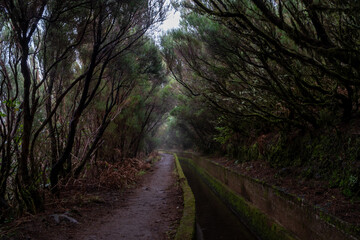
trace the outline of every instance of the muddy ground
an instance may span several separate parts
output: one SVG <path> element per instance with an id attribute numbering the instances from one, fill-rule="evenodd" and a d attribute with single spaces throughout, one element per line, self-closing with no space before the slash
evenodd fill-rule
<path id="1" fill-rule="evenodd" d="M 81 199 L 74 205 L 70 205 L 65 208 L 60 208 L 47 209 L 45 213 L 34 216 L 30 216 L 24 217 L 13 223 L 12 229 L 6 233 L 9 237 L 0 237 L 0 239 L 55 240 L 65 240 L 70 239 L 74 240 L 119 239 L 173 239 L 180 220 L 183 206 L 181 190 L 178 185 L 176 175 L 174 171 L 174 160 L 172 155 L 166 154 L 161 154 L 161 160 L 155 163 L 150 170 L 139 179 L 138 184 L 134 187 L 123 190 L 113 190 L 88 192 L 85 194 L 79 194 Z"/>

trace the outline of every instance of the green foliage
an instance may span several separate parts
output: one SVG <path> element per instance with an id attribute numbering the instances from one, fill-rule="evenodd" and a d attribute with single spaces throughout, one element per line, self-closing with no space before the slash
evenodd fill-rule
<path id="1" fill-rule="evenodd" d="M 113 135 L 117 136 L 116 135 L 117 124 L 115 122 L 111 122 L 108 126 L 106 130 L 106 133 Z"/>
<path id="2" fill-rule="evenodd" d="M 138 176 L 142 176 L 146 174 L 146 171 L 144 170 L 140 170 L 137 174 Z"/>
<path id="3" fill-rule="evenodd" d="M 348 197 L 360 196 L 360 186 L 359 182 L 360 170 L 358 167 L 360 163 L 360 157 L 358 149 L 360 148 L 360 139 L 357 137 L 349 137 L 349 133 L 338 134 L 333 132 L 322 132 L 321 135 L 313 136 L 307 134 L 289 138 L 287 134 L 283 134 L 281 138 L 276 142 L 267 147 L 268 150 L 264 153 L 271 165 L 277 168 L 290 167 L 296 167 L 303 169 L 300 177 L 311 179 L 321 179 L 329 182 L 329 187 L 337 187 L 341 188 L 344 195 Z"/>
<path id="4" fill-rule="evenodd" d="M 345 15 L 354 20 L 354 11 L 344 11 L 357 5 L 349 2 L 342 3 L 338 13 L 333 12 L 331 3 L 322 3 L 322 10 L 312 7 L 302 1 L 283 3 L 284 7 L 277 8 L 260 1 L 248 1 L 241 3 L 234 1 L 199 1 L 193 2 L 182 1 L 183 28 L 172 32 L 164 37 L 162 43 L 164 56 L 175 79 L 193 95 L 202 95 L 201 101 L 216 111 L 217 116 L 226 116 L 228 123 L 218 124 L 208 121 L 216 131 L 212 131 L 215 140 L 222 145 L 233 140 L 224 126 L 229 126 L 230 130 L 251 138 L 260 133 L 269 132 L 269 126 L 276 131 L 286 131 L 290 129 L 307 130 L 311 131 L 326 126 L 331 128 L 356 116 L 358 108 L 354 107 L 358 101 L 359 91 L 357 84 L 359 74 L 346 70 L 346 64 L 357 70 L 358 55 L 354 56 L 355 62 L 349 62 L 352 57 L 348 54 L 340 56 L 339 52 L 345 45 L 357 52 L 358 35 L 350 34 L 351 38 L 340 38 L 344 34 L 338 30 L 344 27 L 351 32 L 359 32 L 355 26 L 344 20 Z M 287 147 L 280 144 L 273 149 L 273 162 L 281 161 L 278 156 Z M 313 15 L 322 16 L 321 21 L 314 21 Z M 333 26 L 343 26 L 332 28 L 326 22 L 333 22 Z M 286 155 L 292 158 L 294 154 L 289 151 Z M 222 148 L 229 148 L 230 143 Z"/>
<path id="5" fill-rule="evenodd" d="M 162 53 L 174 78 L 184 89 L 177 97 L 177 105 L 171 112 L 172 119 L 166 125 L 173 146 L 179 146 L 185 142 L 193 148 L 207 152 L 220 152 L 238 161 L 267 160 L 273 168 L 296 168 L 301 170 L 300 178 L 311 178 L 329 180 L 331 186 L 341 188 L 346 196 L 359 196 L 359 152 L 360 146 L 356 130 L 345 130 L 358 120 L 359 110 L 358 106 L 360 93 L 358 64 L 360 61 L 359 54 L 349 54 L 349 50 L 358 53 L 359 31 L 356 27 L 359 23 L 355 9 L 359 4 L 349 1 L 341 2 L 333 1 L 321 3 L 321 8 L 316 7 L 320 3 L 309 4 L 305 1 L 283 1 L 276 7 L 263 1 L 181 1 L 180 5 L 183 16 L 182 29 L 171 32 L 162 38 Z"/>
<path id="6" fill-rule="evenodd" d="M 151 137 L 168 109 L 161 103 L 169 98 L 169 90 L 161 92 L 161 86 L 166 84 L 166 73 L 160 51 L 153 41 L 145 34 L 153 24 L 162 21 L 165 16 L 162 0 L 150 5 L 148 0 L 134 1 L 51 1 L 30 1 L 25 4 L 0 4 L 0 118 L 1 122 L 0 133 L 0 188 L 1 208 L 9 205 L 14 211 L 35 213 L 42 210 L 43 188 L 51 182 L 52 191 L 57 192 L 61 178 L 78 177 L 81 170 L 102 153 L 113 160 L 136 156 L 139 152 L 152 150 L 143 142 L 153 141 Z M 121 152 L 119 158 L 114 152 Z M 4 220 L 1 213 L 0 224 Z"/>
<path id="7" fill-rule="evenodd" d="M 227 143 L 231 137 L 233 133 L 233 130 L 230 128 L 226 126 L 222 127 L 216 127 L 215 129 L 219 132 L 217 136 L 213 139 L 217 142 L 223 145 Z"/>
<path id="8" fill-rule="evenodd" d="M 117 158 L 122 159 L 128 157 L 135 157 L 141 152 L 149 153 L 158 146 L 159 140 L 155 136 L 156 131 L 164 120 L 166 112 L 172 107 L 171 98 L 172 100 L 172 88 L 167 82 L 164 67 L 160 53 L 156 45 L 150 40 L 132 52 L 126 55 L 122 66 L 126 70 L 127 75 L 137 83 L 124 101 L 124 106 L 119 114 L 114 119 L 115 128 L 106 132 L 105 137 L 109 143 L 101 149 L 102 155 L 108 159 L 114 159 L 112 152 L 114 148 L 118 150 Z M 115 134 L 118 139 L 113 139 Z"/>

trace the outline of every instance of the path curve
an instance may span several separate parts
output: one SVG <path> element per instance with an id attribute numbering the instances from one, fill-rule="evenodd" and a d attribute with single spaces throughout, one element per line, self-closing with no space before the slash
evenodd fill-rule
<path id="1" fill-rule="evenodd" d="M 110 216 L 105 216 L 76 234 L 73 239 L 90 240 L 102 240 L 125 239 L 129 240 L 148 239 L 167 239 L 167 234 L 174 225 L 174 219 L 171 217 L 175 214 L 170 214 L 174 207 L 178 208 L 181 206 L 176 206 L 169 195 L 172 191 L 170 190 L 176 186 L 176 180 L 174 174 L 174 159 L 172 155 L 166 154 L 161 154 L 161 160 L 154 164 L 153 168 L 153 172 L 148 173 L 145 177 L 143 185 L 133 191 L 126 197 L 127 199 L 123 205 L 113 211 Z"/>

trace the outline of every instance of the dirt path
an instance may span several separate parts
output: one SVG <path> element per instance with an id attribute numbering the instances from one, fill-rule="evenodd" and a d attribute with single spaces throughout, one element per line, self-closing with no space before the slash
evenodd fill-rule
<path id="1" fill-rule="evenodd" d="M 174 219 L 172 212 L 176 211 L 177 206 L 171 201 L 173 198 L 169 196 L 172 187 L 173 189 L 176 183 L 173 175 L 174 163 L 173 156 L 168 154 L 162 154 L 162 159 L 153 166 L 153 172 L 148 174 L 145 178 L 144 184 L 140 187 L 131 192 L 127 199 L 120 208 L 114 210 L 110 216 L 106 216 L 86 227 L 77 233 L 72 239 L 86 240 L 109 239 L 125 239 L 129 240 L 136 239 L 167 239 L 168 235 L 171 230 Z"/>
<path id="2" fill-rule="evenodd" d="M 60 208 L 49 209 L 44 213 L 32 216 L 25 217 L 14 223 L 16 226 L 9 237 L 2 238 L 0 233 L 0 239 L 11 240 L 94 240 L 110 240 L 124 239 L 128 240 L 149 239 L 172 239 L 176 232 L 182 213 L 182 192 L 177 182 L 177 178 L 174 172 L 175 165 L 173 156 L 168 154 L 161 154 L 161 160 L 153 164 L 150 170 L 144 176 L 140 177 L 138 184 L 136 188 L 127 189 L 123 191 L 113 190 L 98 192 L 87 192 L 88 195 L 94 196 L 91 201 L 83 201 L 65 208 Z M 59 222 L 55 222 L 52 214 L 57 214 L 64 215 L 64 212 L 75 219 L 78 223 L 72 223 L 63 219 Z M 80 191 L 79 195 L 72 195 L 75 199 L 79 196 L 83 196 Z"/>

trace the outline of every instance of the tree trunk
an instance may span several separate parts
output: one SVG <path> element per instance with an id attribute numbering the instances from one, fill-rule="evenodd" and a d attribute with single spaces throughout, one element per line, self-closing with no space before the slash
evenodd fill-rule
<path id="1" fill-rule="evenodd" d="M 23 131 L 21 149 L 21 153 L 19 161 L 19 169 L 17 173 L 18 181 L 17 180 L 18 185 L 17 187 L 22 200 L 25 205 L 27 210 L 32 213 L 35 213 L 39 210 L 43 210 L 43 202 L 36 185 L 35 184 L 29 173 L 28 164 L 30 146 L 32 129 L 33 121 L 33 117 L 31 113 L 30 101 L 30 97 L 31 77 L 29 67 L 27 63 L 28 59 L 29 52 L 28 41 L 24 39 L 20 41 L 22 50 L 21 67 L 21 72 L 24 79 L 24 83 L 23 86 L 24 90 L 23 111 Z"/>

